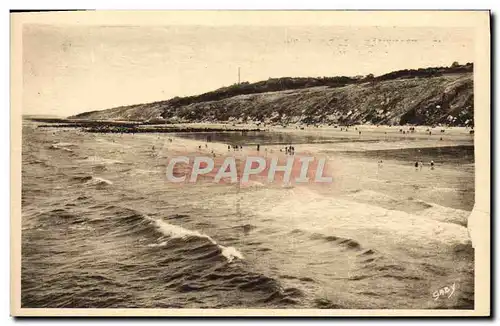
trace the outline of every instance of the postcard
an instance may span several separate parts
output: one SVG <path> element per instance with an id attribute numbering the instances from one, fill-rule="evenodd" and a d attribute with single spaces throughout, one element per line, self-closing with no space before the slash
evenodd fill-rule
<path id="1" fill-rule="evenodd" d="M 11 315 L 19 316 L 490 316 L 490 13 L 486 11 L 83 11 L 67 12 L 11 13 Z"/>

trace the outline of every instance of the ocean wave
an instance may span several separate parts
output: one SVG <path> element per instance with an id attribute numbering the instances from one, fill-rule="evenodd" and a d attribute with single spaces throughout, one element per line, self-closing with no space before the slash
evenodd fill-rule
<path id="1" fill-rule="evenodd" d="M 89 156 L 82 160 L 79 160 L 79 162 L 91 163 L 98 164 L 110 165 L 113 164 L 123 164 L 125 163 L 119 160 L 109 159 L 108 159 L 97 156 Z"/>
<path id="2" fill-rule="evenodd" d="M 73 143 L 65 142 L 59 142 L 54 144 L 51 146 L 62 147 L 77 147 L 77 145 Z"/>
<path id="3" fill-rule="evenodd" d="M 340 237 L 332 235 L 326 235 L 318 233 L 313 233 L 309 238 L 312 240 L 322 240 L 336 245 L 343 248 L 350 250 L 360 251 L 362 249 L 361 244 L 357 241 L 353 239 Z"/>
<path id="4" fill-rule="evenodd" d="M 136 175 L 153 174 L 160 174 L 161 172 L 157 170 L 153 170 L 135 169 L 127 169 L 121 172 L 124 172 L 131 175 Z"/>
<path id="5" fill-rule="evenodd" d="M 434 205 L 421 210 L 419 214 L 402 211 L 379 206 L 374 203 L 365 203 L 349 198 L 342 198 L 338 197 L 334 200 L 311 190 L 301 188 L 278 201 L 261 202 L 257 205 L 252 205 L 252 213 L 270 219 L 287 226 L 291 230 L 297 229 L 312 232 L 317 232 L 321 230 L 335 230 L 339 236 L 355 240 L 360 239 L 361 234 L 384 234 L 394 239 L 394 245 L 407 241 L 411 241 L 418 245 L 427 247 L 436 242 L 452 245 L 458 243 L 465 244 L 470 241 L 467 230 L 463 225 L 467 212 L 453 209 L 449 209 Z M 252 194 L 248 193 L 246 199 L 249 203 L 257 200 L 262 197 L 261 193 L 256 192 Z M 378 239 L 371 236 L 365 239 L 372 239 L 378 244 Z"/>
<path id="6" fill-rule="evenodd" d="M 415 213 L 413 214 L 427 218 L 438 221 L 455 224 L 467 227 L 468 219 L 471 213 L 471 212 L 459 209 L 451 208 L 442 206 L 435 204 L 431 204 L 429 208 Z"/>
<path id="7" fill-rule="evenodd" d="M 76 215 L 69 210 L 61 208 L 54 208 L 49 210 L 33 214 L 36 219 L 35 223 L 31 226 L 38 229 L 49 229 L 52 227 L 64 226 L 73 225 L 78 225 L 84 223 L 85 221 L 84 219 Z"/>
<path id="8" fill-rule="evenodd" d="M 208 258 L 212 255 L 217 256 L 222 256 L 230 263 L 236 259 L 243 260 L 244 258 L 243 254 L 233 247 L 220 245 L 212 237 L 194 230 L 190 230 L 177 225 L 171 224 L 164 221 L 160 218 L 152 217 L 136 210 L 111 204 L 99 204 L 91 207 L 91 208 L 100 212 L 99 217 L 92 220 L 92 223 L 98 224 L 103 223 L 114 223 L 110 235 L 128 237 L 133 235 L 154 238 L 157 242 L 148 244 L 147 247 L 154 248 L 172 246 L 172 249 L 184 251 L 185 254 L 198 259 Z M 178 239 L 183 243 L 173 243 Z"/>
<path id="9" fill-rule="evenodd" d="M 411 198 L 406 199 L 408 200 L 403 200 L 378 192 L 370 190 L 364 190 L 358 189 L 349 193 L 347 197 L 355 201 L 361 202 L 393 210 L 399 210 L 407 212 L 414 212 L 430 208 L 432 204 L 419 200 Z"/>
<path id="10" fill-rule="evenodd" d="M 405 200 L 398 199 L 381 193 L 369 190 L 355 190 L 348 195 L 347 197 L 353 200 L 366 203 L 371 205 L 378 206 L 392 210 L 408 212 L 409 213 L 437 221 L 461 225 L 466 227 L 468 218 L 470 216 L 470 212 L 464 210 L 441 206 L 433 203 L 429 203 L 418 199 L 408 198 Z"/>
<path id="11" fill-rule="evenodd" d="M 238 259 L 243 260 L 244 258 L 241 252 L 239 252 L 236 248 L 223 246 L 217 243 L 214 239 L 207 235 L 201 233 L 197 231 L 190 230 L 168 223 L 158 219 L 148 218 L 153 221 L 157 227 L 163 234 L 172 239 L 188 240 L 191 238 L 205 239 L 215 246 L 221 251 L 221 255 L 225 257 L 230 264 L 234 259 Z M 164 241 L 159 244 L 155 246 L 163 246 L 167 245 L 168 241 Z"/>
<path id="12" fill-rule="evenodd" d="M 79 183 L 97 186 L 108 186 L 113 184 L 113 182 L 103 178 L 94 176 L 90 176 L 86 175 L 88 176 L 78 176 L 72 177 L 72 180 L 77 182 Z"/>
<path id="13" fill-rule="evenodd" d="M 58 142 L 60 143 L 56 143 L 49 146 L 50 149 L 57 149 L 66 151 L 71 152 L 73 152 L 73 150 L 67 147 L 74 147 L 77 145 L 70 143 Z"/>

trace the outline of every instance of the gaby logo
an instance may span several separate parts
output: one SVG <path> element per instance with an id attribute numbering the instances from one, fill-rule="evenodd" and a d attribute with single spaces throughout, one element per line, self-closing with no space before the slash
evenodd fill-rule
<path id="1" fill-rule="evenodd" d="M 439 289 L 433 292 L 432 297 L 433 295 L 434 300 L 438 300 L 440 297 L 444 297 L 451 298 L 455 292 L 456 286 L 456 284 L 454 283 L 450 286 L 446 286 Z"/>
<path id="2" fill-rule="evenodd" d="M 320 183 L 332 183 L 332 177 L 325 175 L 327 170 L 326 158 L 321 158 L 317 159 L 313 157 L 307 156 L 298 157 L 294 156 L 288 157 L 283 161 L 276 157 L 269 159 L 257 156 L 251 156 L 238 160 L 234 157 L 230 156 L 223 158 L 215 159 L 205 156 L 197 156 L 190 158 L 187 156 L 177 156 L 169 159 L 166 172 L 167 179 L 171 182 L 178 183 L 182 183 L 186 182 L 195 183 L 200 176 L 213 179 L 213 182 L 246 183 L 253 179 L 271 183 L 277 180 L 285 184 L 292 182 L 301 183 L 313 182 Z"/>

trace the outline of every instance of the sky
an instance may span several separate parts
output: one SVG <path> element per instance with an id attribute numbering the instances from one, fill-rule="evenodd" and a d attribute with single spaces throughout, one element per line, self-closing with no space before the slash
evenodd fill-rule
<path id="1" fill-rule="evenodd" d="M 396 70 L 450 65 L 455 61 L 460 63 L 473 62 L 474 46 L 472 30 L 464 28 L 436 27 L 400 27 L 296 26 L 200 26 L 190 25 L 168 26 L 138 26 L 52 25 L 24 24 L 23 29 L 23 114 L 46 114 L 66 116 L 82 112 L 169 99 L 173 97 L 196 95 L 238 82 L 238 66 L 241 70 L 241 81 L 254 82 L 270 78 L 285 77 L 350 76 L 373 74 L 378 75 Z"/>

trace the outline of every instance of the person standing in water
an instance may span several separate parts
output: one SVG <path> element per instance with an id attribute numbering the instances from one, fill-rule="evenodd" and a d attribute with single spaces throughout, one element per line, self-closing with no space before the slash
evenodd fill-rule
<path id="1" fill-rule="evenodd" d="M 434 164 L 433 160 L 431 160 L 430 165 L 431 170 L 434 170 Z"/>
<path id="2" fill-rule="evenodd" d="M 416 160 L 414 167 L 415 165 L 415 169 L 418 170 L 419 164 L 418 160 L 417 162 Z"/>

